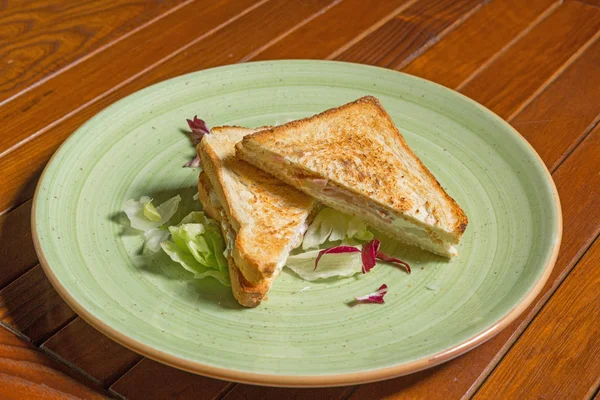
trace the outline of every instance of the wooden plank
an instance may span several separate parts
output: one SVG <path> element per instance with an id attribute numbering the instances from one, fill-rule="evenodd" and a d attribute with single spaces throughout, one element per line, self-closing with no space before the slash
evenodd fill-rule
<path id="1" fill-rule="evenodd" d="M 13 334 L 0 326 L 0 399 L 56 399 L 73 398 L 102 399 L 106 397 L 100 390 L 84 384 L 79 376 L 71 374 L 61 365 Z"/>
<path id="2" fill-rule="evenodd" d="M 0 260 L 2 260 L 2 268 L 0 268 L 0 288 L 2 288 L 26 271 L 31 268 L 37 263 L 37 259 L 33 245 L 30 226 L 31 200 L 19 207 L 9 214 L 0 217 Z"/>
<path id="3" fill-rule="evenodd" d="M 388 381 L 360 386 L 351 399 L 360 399 L 384 398 L 389 399 L 412 398 L 442 399 L 455 398 L 471 395 L 485 379 L 503 355 L 512 345 L 552 294 L 600 232 L 600 199 L 592 188 L 600 187 L 600 156 L 600 126 L 597 126 L 564 162 L 553 175 L 562 204 L 564 225 L 562 246 L 557 262 L 548 281 L 535 301 L 518 319 L 489 341 L 460 357 L 430 370 Z"/>
<path id="4" fill-rule="evenodd" d="M 460 88 L 461 92 L 486 106 L 504 118 L 509 118 L 522 109 L 535 94 L 557 75 L 558 71 L 582 50 L 600 35 L 600 9 L 577 2 L 570 2 L 562 5 L 553 13 L 502 54 L 489 66 Z"/>
<path id="5" fill-rule="evenodd" d="M 597 269 L 600 264 L 600 239 L 595 243 L 569 275 L 539 314 L 511 349 L 477 393 L 474 399 L 505 398 L 554 398 L 577 399 L 588 398 L 593 395 L 600 380 L 600 307 L 600 274 Z"/>
<path id="6" fill-rule="evenodd" d="M 187 4 L 145 28 L 138 31 L 108 48 L 84 60 L 65 73 L 59 74 L 45 81 L 40 85 L 4 105 L 0 109 L 0 126 L 11 135 L 0 135 L 0 154 L 36 134 L 61 117 L 74 112 L 83 105 L 147 68 L 203 35 L 236 17 L 245 7 L 254 6 L 254 0 L 224 0 L 217 2 L 211 2 L 200 7 L 194 3 Z M 160 40 L 155 39 L 160 35 Z"/>
<path id="7" fill-rule="evenodd" d="M 234 389 L 225 396 L 222 400 L 245 400 L 250 399 L 273 400 L 285 399 L 288 400 L 321 399 L 325 400 L 336 399 L 342 399 L 351 393 L 354 387 L 342 387 L 315 389 L 297 388 L 279 388 L 256 386 L 242 384 L 238 384 Z"/>
<path id="8" fill-rule="evenodd" d="M 208 378 L 182 371 L 148 359 L 144 359 L 135 366 L 111 386 L 111 390 L 130 400 L 144 400 L 152 398 L 159 399 L 176 399 L 211 400 L 224 393 L 232 384 L 228 382 Z"/>
<path id="9" fill-rule="evenodd" d="M 413 4 L 376 30 L 335 57 L 336 60 L 370 64 L 395 69 L 400 68 L 417 55 L 425 51 L 442 36 L 471 15 L 483 4 L 483 0 L 424 0 Z"/>
<path id="10" fill-rule="evenodd" d="M 75 314 L 63 301 L 47 279 L 40 266 L 37 266 L 0 291 L 0 320 L 17 331 L 22 333 L 36 343 L 44 340 L 74 318 Z"/>
<path id="11" fill-rule="evenodd" d="M 600 74 L 598 69 L 600 65 L 600 40 L 598 40 L 542 93 L 514 119 L 510 122 L 535 148 L 551 171 L 555 169 L 583 138 L 597 122 L 600 114 Z M 568 100 L 564 97 L 568 93 Z"/>
<path id="12" fill-rule="evenodd" d="M 97 380 L 104 387 L 108 387 L 138 362 L 142 359 L 142 356 L 129 350 L 108 338 L 80 318 L 76 318 L 44 343 L 41 347 L 51 352 L 61 359 L 78 368 Z"/>
<path id="13" fill-rule="evenodd" d="M 521 0 L 490 1 L 482 7 L 473 15 L 425 53 L 414 60 L 403 69 L 404 72 L 422 77 L 452 88 L 457 87 L 503 49 L 507 47 L 525 31 L 550 12 L 560 3 L 556 0 L 529 0 L 525 8 Z"/>
<path id="14" fill-rule="evenodd" d="M 343 0 L 298 28 L 280 40 L 252 56 L 253 60 L 286 59 L 321 59 L 326 58 L 355 37 L 368 32 L 372 26 L 392 17 L 414 2 L 416 0 L 393 0 L 370 2 L 359 0 Z"/>
<path id="15" fill-rule="evenodd" d="M 181 4 L 184 0 L 149 1 L 143 0 L 127 0 L 109 1 L 98 0 L 83 2 L 79 1 L 39 0 L 34 2 L 12 1 L 0 7 L 0 57 L 3 61 L 0 65 L 0 102 L 16 94 L 30 85 L 105 46 L 165 13 Z"/>

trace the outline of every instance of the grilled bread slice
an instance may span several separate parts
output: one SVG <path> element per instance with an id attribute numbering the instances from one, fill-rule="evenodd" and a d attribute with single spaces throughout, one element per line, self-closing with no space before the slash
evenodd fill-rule
<path id="1" fill-rule="evenodd" d="M 357 216 L 372 226 L 407 244 L 415 245 L 442 256 L 451 257 L 457 254 L 455 246 L 461 238 L 468 222 L 466 215 L 456 202 L 452 199 L 409 147 L 378 99 L 368 96 L 337 108 L 331 109 L 309 118 L 291 122 L 246 136 L 236 147 L 240 158 L 258 167 L 335 209 Z"/>
<path id="2" fill-rule="evenodd" d="M 310 197 L 257 168 L 236 158 L 234 145 L 246 135 L 256 130 L 237 127 L 214 127 L 209 134 L 204 136 L 197 149 L 203 169 L 199 182 L 199 197 L 203 203 L 208 214 L 221 221 L 223 234 L 228 245 L 228 260 L 234 296 L 242 305 L 250 307 L 256 306 L 264 299 L 285 263 L 290 251 L 300 245 L 308 224 L 307 220 L 311 214 L 316 202 Z"/>
<path id="3" fill-rule="evenodd" d="M 230 250 L 227 256 L 228 268 L 234 296 L 241 305 L 248 307 L 254 307 L 260 304 L 267 294 L 270 288 L 271 283 L 267 281 L 257 284 L 252 284 L 245 279 L 236 265 Z M 199 199 L 203 206 L 204 211 L 212 218 L 220 222 L 222 233 L 228 249 L 235 247 L 235 239 L 236 235 L 228 221 L 223 209 L 215 195 L 206 173 L 201 172 L 199 178 L 198 187 Z"/>

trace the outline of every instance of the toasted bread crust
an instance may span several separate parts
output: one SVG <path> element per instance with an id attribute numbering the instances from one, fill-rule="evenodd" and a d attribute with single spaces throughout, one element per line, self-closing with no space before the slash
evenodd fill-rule
<path id="1" fill-rule="evenodd" d="M 238 156 L 262 168 L 258 159 L 269 155 L 259 153 L 269 151 L 285 157 L 286 161 L 314 176 L 316 171 L 324 172 L 316 177 L 324 177 L 339 184 L 359 196 L 366 196 L 379 205 L 409 217 L 416 223 L 424 223 L 425 218 L 441 236 L 455 243 L 459 241 L 468 223 L 467 217 L 455 201 L 448 195 L 434 176 L 416 156 L 409 147 L 378 99 L 371 96 L 366 96 L 343 106 L 325 111 L 312 117 L 291 122 L 247 136 L 236 147 Z M 398 175 L 411 177 L 402 182 L 403 190 L 394 179 L 387 179 Z M 311 133 L 310 143 L 303 146 L 301 134 Z M 411 198 L 410 192 L 429 194 Z M 369 154 L 361 153 L 362 149 L 370 150 Z M 346 182 L 336 181 L 336 175 Z"/>
<path id="2" fill-rule="evenodd" d="M 271 286 L 270 282 L 264 282 L 258 285 L 253 285 L 246 280 L 241 272 L 237 267 L 232 257 L 227 257 L 232 288 L 232 293 L 240 305 L 247 307 L 255 307 L 261 304 L 262 301 L 266 298 Z"/>
<path id="3" fill-rule="evenodd" d="M 270 281 L 264 281 L 257 285 L 254 285 L 246 280 L 237 266 L 232 256 L 227 257 L 230 278 L 232 287 L 232 292 L 237 301 L 243 306 L 248 307 L 256 307 L 265 299 L 271 285 Z M 201 172 L 199 178 L 198 187 L 199 199 L 203 206 L 204 211 L 212 218 L 221 222 L 222 217 L 220 212 L 214 207 L 210 199 L 210 193 L 211 185 L 209 180 L 205 173 Z M 223 237 L 227 240 L 229 236 L 224 229 L 224 225 L 220 224 Z"/>

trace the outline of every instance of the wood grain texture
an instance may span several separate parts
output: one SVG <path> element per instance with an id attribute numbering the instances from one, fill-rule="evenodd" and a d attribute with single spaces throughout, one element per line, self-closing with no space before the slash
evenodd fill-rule
<path id="1" fill-rule="evenodd" d="M 600 117 L 600 74 L 598 70 L 600 63 L 600 40 L 598 40 L 588 49 L 534 101 L 519 114 L 511 123 L 535 148 L 551 171 L 555 169 L 583 138 Z"/>
<path id="2" fill-rule="evenodd" d="M 138 362 L 142 359 L 142 356 L 127 349 L 103 335 L 80 318 L 76 318 L 44 343 L 41 347 L 50 351 L 59 358 L 78 368 L 97 380 L 104 387 L 108 387 Z"/>
<path id="3" fill-rule="evenodd" d="M 0 399 L 74 399 L 78 398 L 95 399 L 101 399 L 105 398 L 104 394 L 90 386 L 87 386 L 81 382 L 81 377 L 71 375 L 64 367 L 10 332 L 0 326 Z"/>
<path id="4" fill-rule="evenodd" d="M 600 125 L 586 138 L 553 174 L 562 204 L 564 225 L 562 245 L 557 262 L 547 283 L 529 308 L 514 322 L 489 341 L 460 357 L 430 370 L 384 382 L 365 385 L 361 385 L 351 399 L 360 399 L 384 398 L 389 399 L 439 399 L 458 398 L 471 395 L 489 374 L 491 370 L 518 338 L 558 286 L 564 279 L 600 232 L 600 200 L 595 191 L 589 189 L 600 187 L 600 156 Z"/>
<path id="5" fill-rule="evenodd" d="M 393 0 L 370 2 L 359 0 L 343 0 L 281 39 L 253 56 L 253 60 L 286 59 L 298 59 L 302 58 L 315 59 L 326 58 L 335 51 L 382 19 L 396 14 L 415 0 Z"/>
<path id="6" fill-rule="evenodd" d="M 369 64 L 393 69 L 400 68 L 413 58 L 420 52 L 424 51 L 448 31 L 470 15 L 482 4 L 484 0 L 424 0 L 413 4 L 376 30 L 334 58 L 337 60 Z"/>
<path id="7" fill-rule="evenodd" d="M 0 77 L 0 101 L 12 96 L 38 80 L 69 65 L 76 60 L 96 50 L 183 2 L 183 0 L 149 1 L 145 0 L 89 1 L 84 2 L 75 0 L 66 1 L 48 0 L 38 0 L 34 2 L 9 1 L 0 12 Z"/>
<path id="8" fill-rule="evenodd" d="M 0 260 L 2 260 L 2 266 L 0 269 L 0 289 L 18 277 L 37 263 L 37 259 L 33 245 L 30 226 L 31 200 L 8 214 L 0 217 Z"/>
<path id="9" fill-rule="evenodd" d="M 224 29 L 219 30 L 165 61 L 159 66 L 145 73 L 137 79 L 126 85 L 110 96 L 111 102 L 152 84 L 177 76 L 195 71 L 238 62 L 246 58 L 262 47 L 272 39 L 286 33 L 295 26 L 333 2 L 333 0 L 307 0 L 297 3 L 292 9 L 287 1 L 270 1 L 256 8 L 232 22 Z M 252 35 L 246 34 L 253 31 Z M 210 53 L 210 57 L 205 56 Z"/>
<path id="10" fill-rule="evenodd" d="M 546 305 L 477 393 L 474 399 L 503 398 L 555 398 L 578 399 L 591 397 L 595 391 L 600 378 L 600 307 L 600 274 L 597 269 L 600 264 L 600 239 L 595 243 L 562 284 Z"/>
<path id="11" fill-rule="evenodd" d="M 36 343 L 44 340 L 76 316 L 61 298 L 48 281 L 40 266 L 36 266 L 18 279 L 0 291 L 0 320 L 17 331 L 22 333 Z"/>
<path id="12" fill-rule="evenodd" d="M 111 386 L 111 390 L 129 400 L 168 399 L 212 400 L 225 392 L 233 383 L 208 378 L 178 370 L 145 358 L 119 379 L 116 383 Z"/>
<path id="13" fill-rule="evenodd" d="M 527 7 L 523 7 L 522 0 L 504 0 L 502 1 L 492 1 L 486 4 L 464 22 L 425 53 L 408 64 L 402 71 L 439 83 L 448 87 L 455 88 L 479 69 L 495 55 L 507 46 L 525 30 L 529 28 L 534 22 L 558 4 L 558 0 L 531 0 L 527 2 Z"/>
<path id="14" fill-rule="evenodd" d="M 485 105 L 503 118 L 508 118 L 515 114 L 537 90 L 541 88 L 556 75 L 558 70 L 572 57 L 600 32 L 600 9 L 576 2 L 570 2 L 562 5 L 552 14 L 496 59 L 490 66 L 460 88 L 462 93 Z"/>
<path id="15" fill-rule="evenodd" d="M 345 398 L 353 389 L 353 387 L 342 387 L 315 389 L 278 388 L 255 386 L 239 384 L 221 400 L 247 400 L 251 399 L 272 400 L 278 400 L 282 399 L 291 400 L 302 400 L 306 399 L 323 400 L 332 400 Z"/>
<path id="16" fill-rule="evenodd" d="M 225 0 L 217 2 L 210 2 L 200 7 L 192 3 L 181 8 L 101 52 L 83 61 L 64 73 L 57 75 L 0 108 L 0 124 L 10 135 L 0 135 L 0 154 L 42 130 L 47 129 L 49 124 L 66 115 L 75 112 L 80 107 L 103 93 L 114 89 L 119 84 L 162 59 L 239 14 L 245 8 L 254 5 L 254 0 Z"/>
<path id="17" fill-rule="evenodd" d="M 569 1 L 577 1 L 590 5 L 597 7 L 600 7 L 600 0 L 566 0 Z"/>

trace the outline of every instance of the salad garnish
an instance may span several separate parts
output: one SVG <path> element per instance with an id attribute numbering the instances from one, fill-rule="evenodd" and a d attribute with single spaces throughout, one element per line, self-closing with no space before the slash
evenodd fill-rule
<path id="1" fill-rule="evenodd" d="M 314 270 L 316 270 L 318 265 L 319 261 L 323 255 L 328 254 L 346 253 L 350 253 L 361 252 L 358 248 L 351 246 L 339 245 L 341 246 L 336 246 L 321 250 L 318 254 L 315 260 L 315 263 Z"/>
<path id="2" fill-rule="evenodd" d="M 198 119 L 196 114 L 193 119 L 194 120 L 187 119 L 188 126 L 191 130 L 190 138 L 192 139 L 194 146 L 199 144 L 205 134 L 209 134 L 210 132 L 204 120 Z M 200 166 L 200 161 L 197 155 L 183 166 L 186 167 L 196 168 Z"/>
<path id="3" fill-rule="evenodd" d="M 355 297 L 355 300 L 362 303 L 371 303 L 384 304 L 384 297 L 386 293 L 387 295 L 388 290 L 388 286 L 385 284 L 383 284 L 374 292 L 363 296 Z"/>

